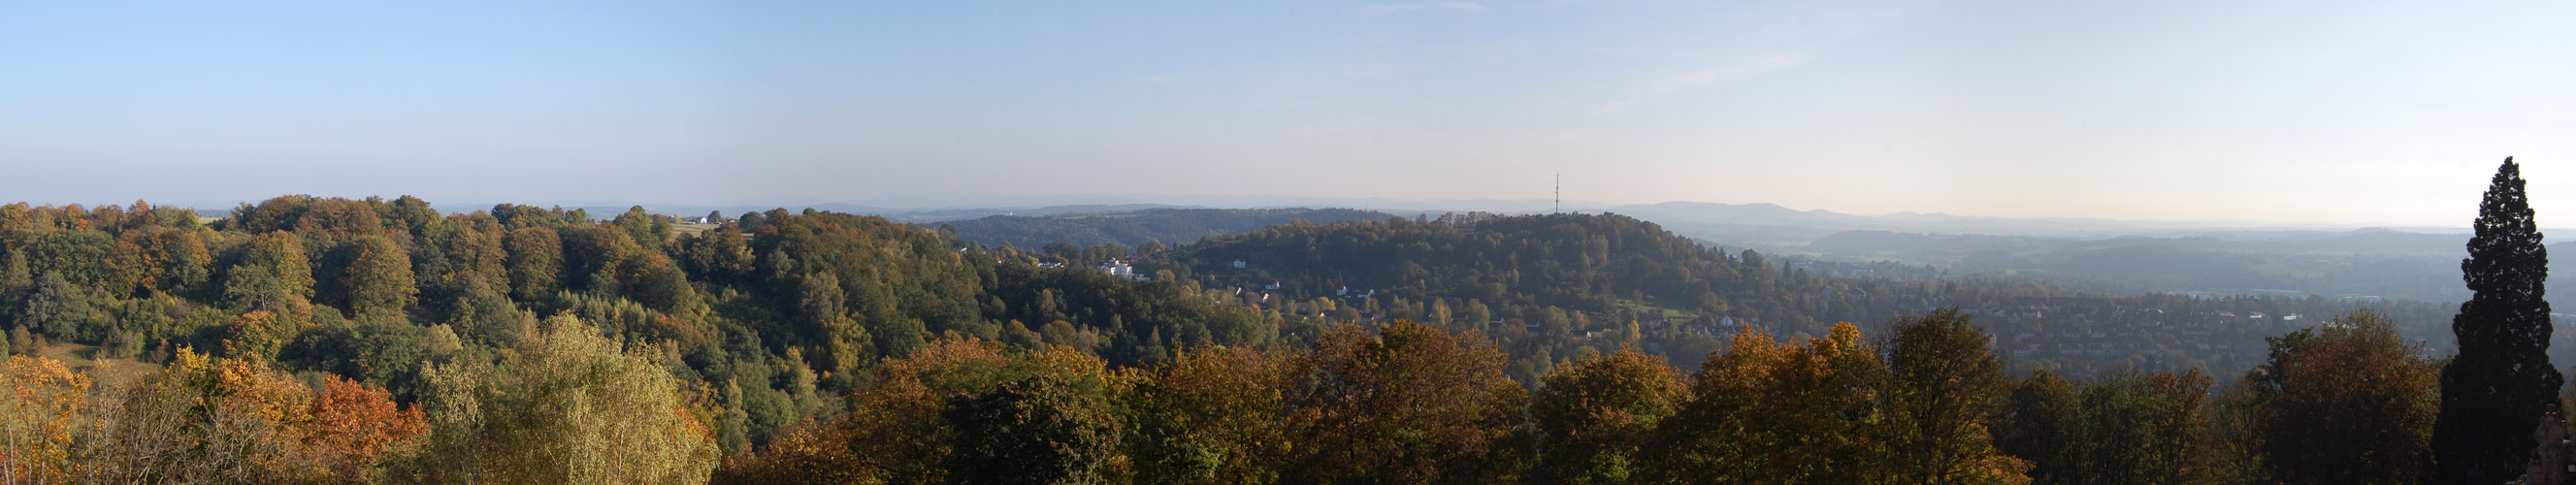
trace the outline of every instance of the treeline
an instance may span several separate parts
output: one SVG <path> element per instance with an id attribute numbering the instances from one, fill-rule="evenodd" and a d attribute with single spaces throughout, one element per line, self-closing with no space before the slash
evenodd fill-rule
<path id="1" fill-rule="evenodd" d="M 552 317 L 498 362 L 433 364 L 421 404 L 399 407 L 384 390 L 326 375 L 308 383 L 254 360 L 209 357 L 182 349 L 165 367 L 109 392 L 53 360 L 15 356 L 3 367 L 11 393 L 0 396 L 10 447 L 0 477 L 18 482 L 501 483 L 700 483 L 884 483 L 2414 483 L 2425 471 L 2435 400 L 2435 364 L 2379 317 L 2365 313 L 2273 340 L 2273 362 L 2221 390 L 2200 372 L 2122 374 L 2078 385 L 2045 371 L 2012 381 L 1969 318 L 1947 310 L 1900 321 L 1874 340 L 1845 323 L 1825 337 L 1790 342 L 1747 331 L 1688 374 L 1631 350 L 1588 355 L 1556 367 L 1533 391 L 1503 377 L 1504 355 L 1477 335 L 1403 321 L 1377 326 L 1337 325 L 1306 347 L 1213 347 L 1184 351 L 1151 366 L 1119 367 L 1069 346 L 1025 348 L 972 337 L 944 337 L 912 355 L 874 365 L 848 395 L 848 408 L 790 429 L 760 452 L 724 454 L 707 424 L 749 420 L 741 408 L 700 416 L 649 346 L 624 350 L 575 317 Z"/>
<path id="2" fill-rule="evenodd" d="M 1565 215 L 1291 225 L 1179 248 L 1054 245 L 1035 251 L 981 245 L 939 230 L 816 210 L 752 212 L 708 232 L 687 232 L 639 207 L 602 222 L 582 211 L 504 204 L 480 212 L 442 213 L 416 197 L 360 200 L 290 196 L 242 206 L 220 221 L 140 202 L 125 207 L 0 205 L 0 314 L 14 393 L 0 395 L 0 481 L 690 483 L 712 476 L 759 483 L 814 472 L 862 481 L 1021 482 L 1029 476 L 1160 482 L 1550 481 L 1578 475 L 1689 482 L 1680 465 L 1746 467 L 1727 476 L 1756 481 L 1896 480 L 1906 472 L 1825 464 L 1894 465 L 1918 445 L 1897 425 L 1930 418 L 1905 401 L 1904 326 L 1876 326 L 1940 306 L 2138 305 L 2325 313 L 2330 301 L 2113 299 L 2015 283 L 1833 279 L 1702 246 L 1631 218 Z M 2121 374 L 2078 389 L 2066 423 L 2107 415 L 2117 430 L 2032 432 L 2074 445 L 2064 459 L 2007 444 L 1938 456 L 1980 477 L 2043 476 L 2053 467 L 2133 462 L 2080 448 L 2146 432 L 2138 416 L 2173 416 L 2195 376 Z M 1587 380 L 1629 381 L 1651 367 L 1675 391 L 1635 410 L 1583 407 L 1649 401 L 1630 393 L 1565 395 Z M 1942 420 L 1946 440 L 2018 424 L 1976 409 Z M 1089 266 L 1141 252 L 1144 282 L 1100 273 Z M 2201 413 L 2177 418 L 2195 444 L 2221 434 Z M 1869 342 L 1839 320 L 1863 322 L 1898 342 Z M 1958 314 L 1923 320 L 1971 331 Z M 1979 334 L 1973 359 L 1996 360 Z M 1720 318 L 1744 323 L 1718 333 Z"/>
<path id="3" fill-rule="evenodd" d="M 2434 402 L 2433 363 L 2375 315 L 2363 314 L 2276 340 L 2273 363 L 2236 385 L 2216 390 L 2200 371 L 2123 374 L 2078 384 L 2045 372 L 2011 380 L 1968 318 L 1946 311 L 1896 322 L 1889 334 L 1873 339 L 1847 323 L 1826 337 L 1780 342 L 1761 332 L 1743 333 L 1688 374 L 1632 350 L 1590 355 L 1560 365 L 1530 391 L 1502 376 L 1503 353 L 1477 336 L 1399 320 L 1379 327 L 1337 325 L 1309 347 L 1293 350 L 1222 347 L 1193 350 L 1152 366 L 1119 368 L 1071 348 L 1017 349 L 982 340 L 943 340 L 920 355 L 888 361 L 851 395 L 853 412 L 837 423 L 797 430 L 761 455 L 720 468 L 718 481 L 745 483 L 2415 483 L 2427 471 Z"/>
<path id="4" fill-rule="evenodd" d="M 835 420 L 845 409 L 843 394 L 862 382 L 880 358 L 911 355 L 946 336 L 981 338 L 1031 349 L 1055 344 L 1097 353 L 1121 364 L 1155 360 L 1186 347 L 1274 345 L 1282 316 L 1221 302 L 1195 285 L 1166 281 L 1135 283 L 1079 268 L 1038 269 L 1014 251 L 986 251 L 939 232 L 869 217 L 779 210 L 746 214 L 719 230 L 682 234 L 671 219 L 634 209 L 602 222 L 581 211 L 503 204 L 486 211 L 444 215 L 417 198 L 361 200 L 291 196 L 240 206 L 230 218 L 204 222 L 188 211 L 150 206 L 0 206 L 0 352 L 90 363 L 76 370 L 86 394 L 103 395 L 133 389 L 150 367 L 164 373 L 192 357 L 239 363 L 240 373 L 276 373 L 319 393 L 331 376 L 383 391 L 388 402 L 425 410 L 436 425 L 440 396 L 478 385 L 521 384 L 512 362 L 549 343 L 547 316 L 578 320 L 676 388 L 670 407 L 687 412 L 726 456 L 742 456 L 800 422 Z M 507 391 L 459 406 L 522 412 Z M 504 426 L 474 417 L 476 430 Z M 490 448 L 469 440 L 460 448 Z"/>

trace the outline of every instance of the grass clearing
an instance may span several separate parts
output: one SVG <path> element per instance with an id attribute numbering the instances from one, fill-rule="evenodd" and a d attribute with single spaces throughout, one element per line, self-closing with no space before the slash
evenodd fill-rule
<path id="1" fill-rule="evenodd" d="M 99 350 L 98 346 L 61 343 L 49 343 L 37 349 L 34 355 L 63 362 L 67 366 L 90 375 L 98 387 L 127 384 L 143 375 L 158 370 L 161 366 L 132 359 L 100 359 L 94 358 Z"/>
<path id="2" fill-rule="evenodd" d="M 1653 305 L 1639 300 L 1622 299 L 1617 303 L 1621 309 L 1632 310 L 1636 311 L 1642 315 L 1662 314 L 1667 320 L 1678 321 L 1695 320 L 1698 316 L 1696 312 Z"/>
<path id="3" fill-rule="evenodd" d="M 671 225 L 674 229 L 674 236 L 682 234 L 699 234 L 716 229 L 721 226 L 716 224 L 696 224 L 680 223 Z"/>

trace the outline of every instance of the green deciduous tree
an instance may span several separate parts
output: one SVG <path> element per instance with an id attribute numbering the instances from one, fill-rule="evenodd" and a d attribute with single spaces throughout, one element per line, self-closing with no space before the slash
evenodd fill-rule
<path id="1" fill-rule="evenodd" d="M 103 314 L 92 303 L 92 298 L 86 290 L 73 284 L 57 274 L 49 272 L 38 278 L 34 287 L 20 307 L 18 318 L 19 325 L 33 329 L 50 339 L 87 341 L 94 342 L 103 337 Z"/>
<path id="2" fill-rule="evenodd" d="M 712 435 L 684 410 L 677 381 L 645 352 L 625 352 L 588 324 L 565 314 L 547 319 L 540 333 L 498 363 L 486 366 L 469 363 L 434 366 L 425 373 L 432 438 L 406 476 L 430 483 L 553 483 L 572 484 L 703 483 L 720 456 Z"/>
<path id="3" fill-rule="evenodd" d="M 2202 406 L 2213 380 L 2195 370 L 2183 373 L 2119 374 L 2087 387 L 2078 394 L 2079 419 L 2068 440 L 2075 445 L 2069 457 L 2075 462 L 2076 483 L 2195 484 L 2209 479 L 2209 471 L 2202 466 L 2205 439 Z"/>
<path id="4" fill-rule="evenodd" d="M 227 283 L 242 268 L 257 268 L 267 273 L 286 294 L 309 300 L 313 298 L 315 282 L 310 259 L 307 254 L 302 239 L 296 233 L 280 231 L 261 234 L 242 245 L 239 256 L 231 269 L 226 272 Z"/>
<path id="5" fill-rule="evenodd" d="M 645 270 L 638 281 L 628 289 L 629 296 L 636 301 L 661 312 L 680 314 L 688 313 L 700 305 L 701 300 L 684 271 L 675 264 L 661 264 Z"/>
<path id="6" fill-rule="evenodd" d="M 439 249 L 448 261 L 446 272 L 418 274 L 425 279 L 464 273 L 480 274 L 498 294 L 507 295 L 509 288 L 508 253 L 505 247 L 506 233 L 497 230 L 487 231 L 460 224 L 433 226 L 434 249 Z M 454 227 L 453 232 L 445 232 L 446 227 Z M 415 262 L 423 262 L 421 257 L 415 257 Z"/>
<path id="7" fill-rule="evenodd" d="M 1636 472 L 1636 454 L 1659 422 L 1677 411 L 1688 394 L 1681 375 L 1657 357 L 1622 348 L 1619 352 L 1559 366 L 1543 380 L 1529 402 L 1529 415 L 1539 439 L 1539 458 L 1528 479 L 1541 483 L 1598 484 L 1630 483 Z"/>
<path id="8" fill-rule="evenodd" d="M 2001 373 L 2002 363 L 1987 347 L 1992 338 L 1970 323 L 1970 318 L 1954 308 L 1940 310 L 1924 316 L 1900 319 L 1892 328 L 1887 360 L 1892 374 L 1890 447 L 1895 482 L 1933 484 L 1981 484 L 2020 480 L 2025 464 L 1996 450 L 1990 438 L 1990 411 L 2003 399 L 2007 381 Z"/>
<path id="9" fill-rule="evenodd" d="M 732 283 L 751 274 L 756 260 L 743 234 L 728 227 L 706 232 L 686 240 L 690 241 L 685 250 L 685 261 L 694 275 L 707 280 L 723 283 Z"/>
<path id="10" fill-rule="evenodd" d="M 353 257 L 344 277 L 348 303 L 352 313 L 363 318 L 387 316 L 398 318 L 416 300 L 417 290 L 409 256 L 397 245 L 384 237 L 363 237 L 353 242 Z"/>
<path id="11" fill-rule="evenodd" d="M 12 247 L 0 256 L 0 311 L 13 308 L 17 300 L 22 297 L 24 292 L 32 289 L 35 283 L 35 273 L 31 272 L 25 252 Z"/>
<path id="12" fill-rule="evenodd" d="M 867 328 L 847 314 L 844 297 L 838 278 L 827 272 L 804 276 L 797 279 L 796 317 L 801 331 L 810 338 L 824 343 L 826 352 L 818 356 L 822 358 L 822 369 L 844 374 L 857 372 L 878 355 Z"/>
<path id="13" fill-rule="evenodd" d="M 386 228 L 374 205 L 365 201 L 340 198 L 312 199 L 294 225 L 294 230 L 303 238 L 308 254 L 319 254 L 361 237 L 387 235 Z"/>
<path id="14" fill-rule="evenodd" d="M 468 272 L 459 274 L 452 278 L 446 318 L 460 337 L 503 348 L 516 346 L 532 329 L 533 318 L 518 309 L 509 297 L 486 283 L 496 279 L 480 273 Z"/>
<path id="15" fill-rule="evenodd" d="M 189 231 L 171 230 L 157 232 L 154 236 L 155 247 L 162 265 L 157 289 L 184 296 L 197 296 L 210 289 L 212 254 L 197 233 Z"/>
<path id="16" fill-rule="evenodd" d="M 243 311 L 260 310 L 283 312 L 298 308 L 309 308 L 310 304 L 304 297 L 294 295 L 291 290 L 267 268 L 250 265 L 241 265 L 228 272 L 221 295 L 221 302 L 227 307 Z"/>
<path id="17" fill-rule="evenodd" d="M 611 226 L 588 226 L 568 229 L 562 232 L 564 282 L 567 289 L 580 290 L 602 295 L 616 295 L 624 292 L 624 285 L 639 276 L 641 265 L 635 263 L 641 260 L 646 250 L 625 232 Z"/>
<path id="18" fill-rule="evenodd" d="M 941 415 L 953 431 L 948 465 L 950 482 L 963 484 L 1089 484 L 1098 481 L 1117 445 L 1120 426 L 1109 405 L 1096 391 L 1086 392 L 1079 384 L 1042 376 L 1035 378 L 1010 382 L 982 394 L 950 396 Z"/>
<path id="19" fill-rule="evenodd" d="M 2008 455 L 2032 462 L 2033 466 L 2028 475 L 2034 484 L 2047 485 L 2079 483 L 2069 439 L 2078 423 L 2078 408 L 2074 386 L 2053 372 L 2038 371 L 2014 384 L 1994 419 L 1992 438 L 1998 450 Z"/>
<path id="20" fill-rule="evenodd" d="M 114 241 L 108 234 L 91 229 L 57 230 L 36 240 L 27 250 L 32 272 L 39 275 L 52 273 L 76 285 L 85 287 L 97 285 L 107 280 Z"/>
<path id="21" fill-rule="evenodd" d="M 511 295 L 519 301 L 538 301 L 554 297 L 562 271 L 563 258 L 560 237 L 553 229 L 542 227 L 525 227 L 511 231 L 506 240 L 508 278 Z"/>
<path id="22" fill-rule="evenodd" d="M 226 219 L 226 230 L 263 234 L 275 231 L 291 230 L 315 198 L 308 195 L 287 195 L 266 200 L 256 204 L 244 203 L 232 211 L 232 217 Z"/>
<path id="23" fill-rule="evenodd" d="M 717 440 L 725 456 L 730 457 L 744 456 L 751 452 L 750 429 L 750 416 L 746 398 L 738 381 L 728 379 L 722 391 L 723 414 L 719 417 L 716 429 Z M 770 391 L 763 387 L 760 391 Z"/>
<path id="24" fill-rule="evenodd" d="M 629 210 L 612 219 L 613 224 L 628 234 L 632 240 L 645 249 L 650 250 L 661 250 L 672 235 L 672 226 L 667 222 L 646 212 L 642 206 L 632 206 Z"/>
<path id="25" fill-rule="evenodd" d="M 415 238 L 425 235 L 429 229 L 440 221 L 441 216 L 427 201 L 411 195 L 403 195 L 391 202 L 377 205 L 380 220 L 398 230 L 406 232 Z"/>

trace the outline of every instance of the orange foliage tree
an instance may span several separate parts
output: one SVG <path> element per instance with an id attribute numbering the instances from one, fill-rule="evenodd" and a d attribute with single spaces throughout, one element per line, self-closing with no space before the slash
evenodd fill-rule
<path id="1" fill-rule="evenodd" d="M 65 482 L 72 478 L 74 439 L 80 430 L 86 402 L 86 393 L 92 384 L 88 376 L 72 371 L 61 362 L 50 359 L 13 356 L 0 365 L 0 483 L 50 483 Z"/>
<path id="2" fill-rule="evenodd" d="M 420 409 L 406 409 L 391 400 L 387 390 L 336 376 L 328 376 L 322 393 L 314 399 L 310 410 L 313 426 L 304 441 L 316 458 L 336 476 L 349 481 L 365 481 L 374 465 L 393 451 L 413 443 L 428 431 L 425 419 Z"/>
<path id="3" fill-rule="evenodd" d="M 164 369 L 141 377 L 134 385 L 105 393 L 75 454 L 82 465 L 79 473 L 92 481 L 108 483 L 169 482 L 270 483 L 361 483 L 374 481 L 377 462 L 413 442 L 427 430 L 420 411 L 401 409 L 384 390 L 331 375 L 318 394 L 305 384 L 255 360 L 211 358 L 182 347 Z"/>

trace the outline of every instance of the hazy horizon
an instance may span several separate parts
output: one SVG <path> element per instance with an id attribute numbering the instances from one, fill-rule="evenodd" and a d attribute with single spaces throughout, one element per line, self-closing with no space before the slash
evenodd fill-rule
<path id="1" fill-rule="evenodd" d="M 2575 208 L 2576 136 L 2576 31 L 2555 27 L 2576 5 L 2473 2 L 2414 5 L 2159 3 L 2108 5 L 1881 1 L 1685 3 L 1460 1 L 1419 3 L 828 4 L 796 5 L 623 4 L 616 8 L 512 3 L 405 5 L 286 3 L 199 5 L 37 4 L 0 7 L 0 42 L 31 48 L 2 50 L 0 138 L 0 199 L 53 203 L 258 200 L 282 194 L 420 196 L 434 202 L 607 200 L 696 205 L 810 204 L 987 194 L 1038 197 L 1224 198 L 1546 201 L 1562 176 L 1563 198 L 1602 205 L 1703 201 L 1870 215 L 1904 211 L 1990 217 L 2465 227 L 2498 161 L 2518 157 L 2543 226 Z"/>
<path id="2" fill-rule="evenodd" d="M 868 198 L 840 201 L 741 203 L 688 203 L 669 201 L 609 199 L 562 199 L 490 200 L 425 198 L 434 208 L 450 214 L 486 210 L 499 203 L 578 208 L 602 209 L 641 206 L 654 213 L 687 216 L 714 209 L 732 215 L 744 210 L 817 208 L 827 210 L 863 209 L 862 213 L 916 216 L 954 211 L 1058 209 L 1083 206 L 1212 209 L 1342 208 L 1400 213 L 1482 212 L 1517 214 L 1553 212 L 1600 213 L 1671 204 L 1702 204 L 1740 207 L 1765 205 L 1802 213 L 1824 212 L 1836 215 L 1875 218 L 1914 216 L 2021 221 L 2062 221 L 2115 223 L 2142 230 L 2323 230 L 2386 229 L 2422 232 L 2461 232 L 2469 229 L 2469 220 L 2453 224 L 2348 223 L 2288 220 L 2233 219 L 2178 219 L 2034 216 L 2003 216 L 1925 211 L 1855 212 L 1763 202 L 1670 201 L 1624 204 L 1587 200 L 1511 199 L 1400 199 L 1373 197 L 1336 198 L 1303 196 L 1158 194 L 1007 196 L 982 194 Z M 143 200 L 158 206 L 186 207 L 203 211 L 226 211 L 241 203 L 257 204 L 268 197 L 236 200 Z M 381 197 L 389 199 L 407 194 L 299 194 L 323 197 Z M 104 204 L 129 205 L 125 202 L 93 201 L 52 202 L 92 206 Z M 2544 223 L 2543 229 L 2559 229 Z M 1934 232 L 1968 234 L 1973 232 Z"/>

